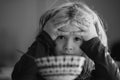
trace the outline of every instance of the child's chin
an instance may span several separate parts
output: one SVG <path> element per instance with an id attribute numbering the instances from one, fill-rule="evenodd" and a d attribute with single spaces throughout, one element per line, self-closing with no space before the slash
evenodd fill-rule
<path id="1" fill-rule="evenodd" d="M 62 55 L 58 56 L 52 56 L 39 58 L 35 60 L 39 70 L 40 75 L 45 79 L 48 80 L 73 80 L 81 74 L 82 70 L 82 66 L 84 65 L 85 59 L 84 57 L 72 55 L 67 55 L 65 56 Z"/>

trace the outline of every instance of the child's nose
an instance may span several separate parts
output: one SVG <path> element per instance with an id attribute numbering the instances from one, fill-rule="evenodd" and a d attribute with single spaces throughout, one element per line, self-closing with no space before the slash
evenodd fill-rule
<path id="1" fill-rule="evenodd" d="M 68 42 L 67 40 L 64 46 L 64 50 L 70 52 L 70 54 L 72 50 L 73 52 L 73 41 L 72 40 L 68 40 Z"/>

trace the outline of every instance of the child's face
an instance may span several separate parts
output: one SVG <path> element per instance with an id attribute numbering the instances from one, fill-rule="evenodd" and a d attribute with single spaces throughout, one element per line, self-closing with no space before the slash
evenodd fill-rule
<path id="1" fill-rule="evenodd" d="M 73 23 L 67 23 L 59 25 L 56 25 L 49 23 L 46 25 L 46 28 L 49 27 L 49 30 L 46 30 L 51 37 L 56 36 L 55 40 L 54 38 L 53 40 L 54 40 L 56 44 L 55 51 L 56 55 L 70 55 L 68 54 L 73 55 L 82 55 L 83 53 L 81 49 L 80 48 L 81 44 L 82 46 L 83 41 L 80 35 L 80 30 L 76 24 L 74 23 L 76 22 L 71 22 Z M 56 29 L 56 30 L 53 29 L 57 28 Z"/>
<path id="2" fill-rule="evenodd" d="M 82 55 L 83 53 L 81 49 L 80 48 L 80 47 L 82 43 L 83 42 L 81 38 L 77 33 L 78 32 L 71 33 L 73 32 L 68 32 L 64 33 L 58 36 L 55 41 L 56 45 L 55 51 L 56 49 L 56 55 L 70 55 L 68 54 L 73 55 Z"/>
<path id="3" fill-rule="evenodd" d="M 83 53 L 83 52 L 80 48 L 81 44 L 82 46 L 83 41 L 82 37 L 80 35 L 81 30 L 80 30 L 79 26 L 85 26 L 83 25 L 79 25 L 75 22 L 77 21 L 73 21 L 69 22 L 70 21 L 66 22 L 65 22 L 58 24 L 57 25 L 51 22 L 48 22 L 46 25 L 44 29 L 51 37 L 55 42 L 56 43 L 55 52 L 56 55 L 82 55 Z"/>

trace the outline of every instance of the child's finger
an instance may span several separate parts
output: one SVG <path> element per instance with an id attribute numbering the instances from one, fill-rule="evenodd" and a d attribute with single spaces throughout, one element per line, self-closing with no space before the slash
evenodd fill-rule
<path id="1" fill-rule="evenodd" d="M 82 25 L 78 27 L 81 31 L 85 31 L 89 29 L 87 28 L 89 27 L 85 26 Z"/>

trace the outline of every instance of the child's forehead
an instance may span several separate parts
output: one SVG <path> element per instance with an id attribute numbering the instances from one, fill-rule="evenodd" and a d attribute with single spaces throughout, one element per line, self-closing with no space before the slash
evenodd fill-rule
<path id="1" fill-rule="evenodd" d="M 68 36 L 71 37 L 69 36 L 76 37 L 81 37 L 81 36 L 79 31 L 74 31 L 66 32 L 58 31 L 60 32 L 56 32 L 57 36 L 62 36 L 60 35 L 64 36 Z"/>

